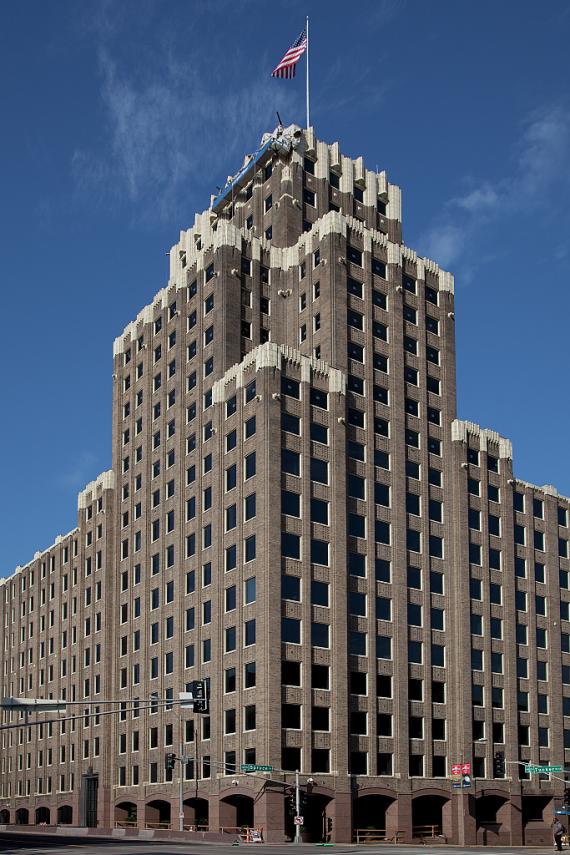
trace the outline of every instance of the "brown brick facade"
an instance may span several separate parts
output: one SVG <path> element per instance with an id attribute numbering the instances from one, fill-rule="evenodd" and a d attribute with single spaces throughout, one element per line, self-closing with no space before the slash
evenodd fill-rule
<path id="1" fill-rule="evenodd" d="M 0 792 L 0 822 L 90 825 L 88 788 L 97 782 L 96 821 L 99 826 L 178 827 L 178 761 L 173 775 L 165 769 L 165 753 L 183 755 L 184 824 L 217 830 L 257 824 L 271 842 L 290 838 L 294 827 L 287 807 L 296 768 L 302 777 L 306 839 L 348 842 L 357 829 L 377 829 L 406 841 L 432 832 L 456 843 L 544 843 L 563 783 L 526 775 L 521 762 L 563 764 L 570 727 L 570 622 L 568 499 L 513 479 L 510 442 L 456 417 L 453 278 L 402 244 L 399 188 L 305 131 L 291 127 L 282 135 L 291 145 L 270 147 L 181 237 L 170 253 L 170 282 L 114 342 L 113 466 L 79 495 L 78 527 L 0 585 L 3 640 L 0 655 L 3 696 L 64 698 L 69 721 L 26 727 L 13 711 L 3 716 Z M 209 680 L 210 711 L 204 716 L 168 704 L 195 679 Z M 474 767 L 471 788 L 453 788 L 450 765 L 461 761 Z M 246 763 L 274 766 L 274 774 L 245 775 L 239 768 Z M 494 777 L 494 755 L 505 753 L 506 777 Z"/>

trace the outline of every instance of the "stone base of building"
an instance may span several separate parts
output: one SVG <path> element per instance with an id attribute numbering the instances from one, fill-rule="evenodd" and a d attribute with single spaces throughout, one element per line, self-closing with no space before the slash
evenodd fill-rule
<path id="1" fill-rule="evenodd" d="M 551 844 L 550 824 L 556 806 L 552 794 L 513 794 L 498 788 L 482 788 L 477 791 L 456 791 L 430 786 L 400 794 L 387 788 L 359 785 L 355 791 L 328 788 L 317 784 L 307 787 L 301 831 L 303 841 L 340 843 L 393 841 L 404 843 L 422 842 L 493 846 L 510 845 L 546 846 Z M 58 798 L 29 801 L 18 799 L 0 808 L 0 827 L 11 830 L 65 834 L 111 833 L 115 836 L 171 837 L 179 832 L 179 799 L 157 787 L 157 792 L 140 799 L 137 792 L 115 797 L 112 804 L 99 804 L 97 827 L 79 828 L 79 803 L 71 797 L 64 803 Z M 184 834 L 195 839 L 227 840 L 232 842 L 250 829 L 258 830 L 266 842 L 281 843 L 293 840 L 296 828 L 289 807 L 290 785 L 268 784 L 259 791 L 239 785 L 210 794 L 199 791 L 184 792 L 183 809 Z"/>

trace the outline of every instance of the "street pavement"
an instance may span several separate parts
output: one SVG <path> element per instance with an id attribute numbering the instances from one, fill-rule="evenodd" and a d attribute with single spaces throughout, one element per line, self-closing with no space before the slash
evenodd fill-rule
<path id="1" fill-rule="evenodd" d="M 56 839 L 51 836 L 32 836 L 28 834 L 0 834 L 0 854 L 5 855 L 94 855 L 99 852 L 103 855 L 229 855 L 238 848 L 263 849 L 267 855 L 321 855 L 330 850 L 330 855 L 442 855 L 442 850 L 450 851 L 455 855 L 460 855 L 464 852 L 474 855 L 528 855 L 541 853 L 551 855 L 552 847 L 533 848 L 527 847 L 476 847 L 395 845 L 363 846 L 340 844 L 325 847 L 314 844 L 272 844 L 240 844 L 240 847 L 224 844 L 194 841 L 185 843 L 152 842 L 132 840 L 96 840 L 84 838 Z"/>

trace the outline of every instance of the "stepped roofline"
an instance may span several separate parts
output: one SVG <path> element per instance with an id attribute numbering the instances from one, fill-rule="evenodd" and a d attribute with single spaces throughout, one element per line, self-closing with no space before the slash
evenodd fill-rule
<path id="1" fill-rule="evenodd" d="M 223 246 L 234 247 L 240 251 L 244 237 L 251 246 L 253 260 L 261 260 L 261 250 L 269 252 L 271 266 L 286 269 L 297 265 L 314 241 L 321 241 L 327 234 L 336 233 L 346 236 L 348 229 L 359 232 L 363 237 L 365 250 L 371 251 L 373 243 L 386 249 L 388 262 L 400 266 L 404 259 L 416 265 L 418 278 L 424 277 L 426 270 L 438 277 L 440 290 L 454 294 L 454 276 L 430 259 L 420 256 L 409 247 L 389 241 L 383 232 L 368 228 L 355 218 L 331 210 L 317 220 L 310 231 L 302 234 L 294 245 L 287 247 L 274 247 L 266 239 L 246 234 L 243 230 L 224 220 L 212 220 L 206 213 L 196 215 L 195 225 L 185 232 L 181 232 L 180 240 L 170 251 L 170 277 L 167 285 L 156 293 L 150 303 L 145 306 L 114 341 L 113 350 L 114 357 L 124 352 L 126 337 L 133 341 L 142 327 L 152 321 L 155 307 L 166 308 L 174 292 L 187 287 L 188 274 L 194 275 L 207 267 L 206 256 L 211 250 L 216 250 Z"/>

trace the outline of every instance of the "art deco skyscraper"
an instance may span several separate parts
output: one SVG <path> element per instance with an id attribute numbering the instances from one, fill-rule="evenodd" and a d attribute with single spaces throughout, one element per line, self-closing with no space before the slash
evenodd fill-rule
<path id="1" fill-rule="evenodd" d="M 184 822 L 211 830 L 258 824 L 267 840 L 284 840 L 294 832 L 288 805 L 295 769 L 301 772 L 305 836 L 350 841 L 354 830 L 375 827 L 401 840 L 438 833 L 455 842 L 545 842 L 554 798 L 564 785 L 528 776 L 523 761 L 559 762 L 570 744 L 570 665 L 568 499 L 513 479 L 510 442 L 456 416 L 453 276 L 403 245 L 400 189 L 308 131 L 293 126 L 266 136 L 260 148 L 171 250 L 168 283 L 114 342 L 113 467 L 80 493 L 78 528 L 3 583 L 2 694 L 83 701 L 80 720 L 4 731 L 1 797 L 6 819 L 34 821 L 177 826 L 179 770 L 165 769 L 165 753 L 183 755 Z M 206 715 L 165 705 L 195 680 L 208 680 L 211 701 Z M 471 764 L 471 787 L 453 788 L 452 765 Z M 102 716 L 104 699 L 118 699 L 120 713 Z M 243 773 L 241 765 L 274 767 L 272 772 Z M 82 714 L 100 701 L 99 720 Z"/>

